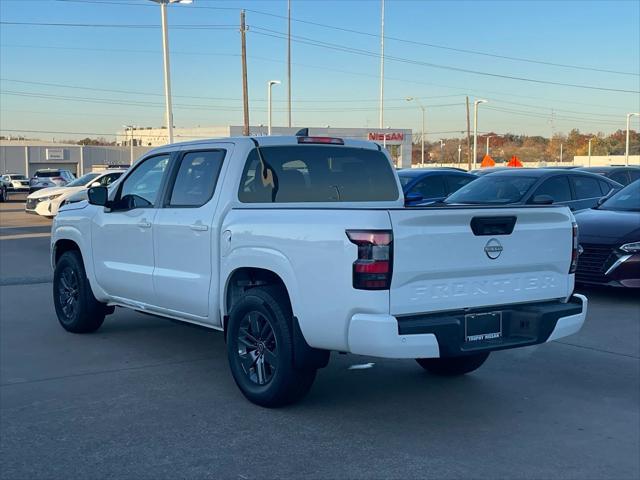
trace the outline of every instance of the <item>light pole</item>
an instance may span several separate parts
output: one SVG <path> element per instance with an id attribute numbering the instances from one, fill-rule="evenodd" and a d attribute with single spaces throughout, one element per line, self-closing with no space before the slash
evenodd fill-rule
<path id="1" fill-rule="evenodd" d="M 593 137 L 589 139 L 588 144 L 588 166 L 591 167 L 591 163 L 592 147 L 592 143 Z"/>
<path id="2" fill-rule="evenodd" d="M 629 162 L 629 154 L 630 134 L 630 121 L 631 117 L 636 116 L 640 116 L 640 113 L 628 113 L 626 116 L 626 137 L 625 160 L 625 166 L 628 166 Z"/>
<path id="3" fill-rule="evenodd" d="M 268 82 L 268 135 L 272 135 L 272 93 L 271 95 L 272 90 L 272 86 L 280 84 L 281 82 L 277 80 L 271 80 L 269 81 Z"/>
<path id="4" fill-rule="evenodd" d="M 380 66 L 380 79 L 379 106 L 379 128 L 383 130 L 384 118 L 384 24 L 385 2 L 384 0 L 381 0 L 381 43 Z"/>
<path id="5" fill-rule="evenodd" d="M 134 159 L 133 143 L 134 141 L 134 132 L 133 134 L 134 126 L 132 125 L 122 125 L 124 126 L 126 132 L 126 130 L 130 130 L 131 131 L 130 150 L 130 165 L 133 165 Z"/>
<path id="6" fill-rule="evenodd" d="M 173 125 L 172 102 L 171 96 L 170 73 L 168 29 L 167 20 L 167 12 L 166 8 L 168 3 L 178 3 L 189 4 L 193 3 L 193 0 L 150 0 L 156 3 L 160 4 L 161 10 L 162 36 L 163 52 L 164 74 L 165 100 L 166 118 L 168 138 L 168 143 L 173 143 Z"/>
<path id="7" fill-rule="evenodd" d="M 474 101 L 474 133 L 473 156 L 473 169 L 476 169 L 477 163 L 477 129 L 478 105 L 482 103 L 487 103 L 487 100 L 480 99 Z"/>
<path id="8" fill-rule="evenodd" d="M 443 155 L 443 149 L 446 144 L 441 138 L 440 141 L 440 162 L 441 166 L 442 166 L 444 158 Z"/>
<path id="9" fill-rule="evenodd" d="M 458 165 L 460 164 L 461 160 L 461 154 L 462 148 L 460 143 L 458 146 Z"/>
<path id="10" fill-rule="evenodd" d="M 488 157 L 490 148 L 489 146 L 489 140 L 495 136 L 487 136 L 486 139 L 486 154 Z"/>
<path id="11" fill-rule="evenodd" d="M 406 97 L 406 101 L 410 102 L 411 101 L 415 101 L 421 110 L 422 114 L 422 120 L 421 141 L 421 166 L 424 166 L 424 152 L 425 130 L 425 114 L 426 108 L 414 97 Z"/>

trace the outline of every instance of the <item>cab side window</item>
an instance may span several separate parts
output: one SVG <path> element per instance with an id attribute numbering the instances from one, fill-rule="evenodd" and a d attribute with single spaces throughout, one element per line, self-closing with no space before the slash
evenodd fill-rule
<path id="1" fill-rule="evenodd" d="M 200 207 L 209 201 L 212 197 L 214 192 L 225 154 L 225 150 L 211 150 L 213 151 L 190 152 L 185 154 L 182 159 L 176 177 L 170 197 L 169 206 L 174 207 Z"/>
<path id="2" fill-rule="evenodd" d="M 556 176 L 546 180 L 539 186 L 534 195 L 534 197 L 540 195 L 548 195 L 553 199 L 554 203 L 571 201 L 571 193 L 568 179 L 564 176 Z"/>
<path id="3" fill-rule="evenodd" d="M 157 205 L 158 199 L 163 177 L 170 159 L 170 154 L 162 154 L 143 160 L 127 178 L 123 181 L 115 208 L 122 209 L 145 208 L 152 208 Z"/>

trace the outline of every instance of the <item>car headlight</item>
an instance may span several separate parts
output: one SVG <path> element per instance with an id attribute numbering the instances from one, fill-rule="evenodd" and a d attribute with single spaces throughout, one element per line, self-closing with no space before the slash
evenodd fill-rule
<path id="1" fill-rule="evenodd" d="M 620 247 L 620 251 L 621 250 L 628 253 L 636 253 L 640 252 L 640 241 L 638 242 L 633 242 L 625 244 Z"/>

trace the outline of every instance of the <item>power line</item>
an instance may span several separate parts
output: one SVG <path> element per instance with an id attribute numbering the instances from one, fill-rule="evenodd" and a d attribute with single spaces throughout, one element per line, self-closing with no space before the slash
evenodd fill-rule
<path id="1" fill-rule="evenodd" d="M 160 28 L 160 25 L 150 24 L 113 24 L 81 23 L 59 23 L 37 22 L 26 22 L 4 21 L 0 21 L 1 25 L 24 26 L 36 26 L 55 27 L 78 28 L 115 28 L 138 29 L 155 29 Z M 171 29 L 196 30 L 201 30 L 220 29 L 225 30 L 238 29 L 237 25 L 211 24 L 191 24 L 187 25 L 171 25 Z"/>
<path id="2" fill-rule="evenodd" d="M 16 96 L 69 101 L 75 102 L 120 105 L 134 107 L 146 107 L 157 108 L 164 107 L 163 103 L 156 103 L 147 101 L 133 100 L 122 100 L 101 98 L 59 95 L 43 93 L 8 90 L 1 90 L 0 95 Z M 376 111 L 378 107 L 335 107 L 333 108 L 315 108 L 295 109 L 295 111 L 313 113 L 350 112 L 355 112 Z M 210 105 L 194 104 L 175 104 L 176 108 L 196 110 L 226 111 L 230 112 L 241 111 L 240 107 Z M 425 105 L 431 108 L 440 108 L 456 106 L 460 106 L 460 103 L 443 104 Z M 389 107 L 389 109 L 396 110 L 413 110 L 408 106 L 406 107 Z M 255 111 L 266 112 L 265 108 L 254 108 Z M 278 109 L 273 111 L 283 112 L 287 110 L 282 109 Z"/>
<path id="3" fill-rule="evenodd" d="M 389 55 L 385 55 L 385 59 L 402 63 L 465 73 L 526 82 L 575 88 L 613 92 L 639 94 L 640 90 L 629 90 L 589 85 L 574 84 L 536 79 L 524 77 L 500 74 L 469 69 L 446 65 L 437 64 Z M 298 43 L 354 54 L 376 58 L 380 57 L 379 53 L 367 50 L 350 47 L 301 36 L 292 36 L 292 40 Z M 264 36 L 281 39 L 286 39 L 286 34 L 273 30 L 254 26 L 250 32 Z"/>
<path id="4" fill-rule="evenodd" d="M 454 47 L 438 44 L 407 39 L 393 36 L 385 35 L 385 39 L 403 43 L 456 52 L 527 63 L 563 68 L 631 76 L 640 76 L 640 73 L 606 69 L 589 66 L 561 63 L 528 58 L 504 55 L 491 52 Z M 378 38 L 378 34 L 359 30 L 291 17 L 291 20 L 295 22 L 364 36 Z M 73 3 L 121 5 L 125 5 L 141 7 L 153 7 L 153 5 L 127 2 L 117 2 L 102 0 L 96 0 L 92 1 L 84 0 L 55 0 L 60 2 Z M 251 9 L 244 9 L 249 12 L 260 15 L 283 19 L 287 19 L 289 17 L 268 12 Z M 230 7 L 217 7 L 194 5 L 188 9 L 234 10 L 238 8 Z"/>
<path id="5" fill-rule="evenodd" d="M 488 94 L 505 97 L 523 98 L 558 103 L 596 107 L 610 110 L 618 107 L 609 105 L 581 102 L 564 99 L 547 98 L 538 96 L 507 93 L 500 91 L 470 89 L 466 87 L 460 87 L 449 85 L 445 85 L 403 78 L 386 76 L 387 80 L 418 85 L 460 90 L 460 93 L 433 97 L 416 97 L 421 99 L 428 98 L 443 98 L 447 96 L 463 96 L 475 93 L 484 95 Z M 75 47 L 30 45 L 0 44 L 0 47 L 47 49 L 75 50 L 84 51 L 107 51 L 133 53 L 159 53 L 159 50 L 146 50 L 91 48 Z M 294 62 L 292 64 L 298 67 L 318 69 L 351 75 L 378 79 L 378 75 L 370 74 L 331 67 Z M 172 51 L 172 55 L 233 56 L 239 57 L 239 54 L 229 54 L 223 53 L 201 52 Z M 247 57 L 256 60 L 277 63 L 286 63 L 282 60 L 265 57 L 251 55 Z M 317 100 L 297 100 L 298 103 Z M 254 99 L 258 101 L 267 101 L 263 99 Z M 405 100 L 403 99 L 387 99 L 391 100 Z M 332 100 L 318 100 L 323 102 Z M 379 101 L 375 99 L 370 101 Z"/>
<path id="6" fill-rule="evenodd" d="M 60 88 L 66 88 L 91 91 L 130 94 L 148 96 L 159 96 L 164 97 L 163 93 L 157 93 L 116 89 L 111 89 L 91 87 L 56 83 L 32 81 L 4 78 L 0 78 L 0 81 L 24 84 L 44 86 L 50 86 Z M 344 103 L 377 102 L 377 99 L 350 99 L 332 100 L 326 99 L 309 100 L 311 99 L 300 100 L 299 103 L 303 102 L 307 103 L 309 102 L 318 103 L 337 102 Z M 177 98 L 185 98 L 230 101 L 240 101 L 241 99 L 237 97 L 216 97 L 185 95 L 172 95 Z M 448 95 L 421 97 L 415 97 L 423 100 L 429 99 L 459 97 L 460 95 L 456 94 L 454 95 Z M 405 98 L 394 98 L 387 100 L 405 101 Z M 252 101 L 266 102 L 266 99 L 252 99 Z M 284 102 L 287 100 L 274 100 L 280 102 Z M 411 107 L 404 107 L 410 110 Z"/>

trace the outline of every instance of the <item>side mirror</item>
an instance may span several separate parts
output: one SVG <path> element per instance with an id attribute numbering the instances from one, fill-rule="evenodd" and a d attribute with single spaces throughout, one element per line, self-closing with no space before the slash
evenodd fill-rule
<path id="1" fill-rule="evenodd" d="M 405 195 L 405 205 L 408 205 L 413 204 L 419 202 L 423 200 L 423 198 L 422 194 L 414 192 L 410 192 L 406 194 Z"/>
<path id="2" fill-rule="evenodd" d="M 88 190 L 88 200 L 90 204 L 95 205 L 102 206 L 106 206 L 108 202 L 108 189 L 103 186 L 98 186 L 96 187 L 90 187 Z"/>
<path id="3" fill-rule="evenodd" d="M 97 187 L 101 186 L 101 183 L 97 181 L 92 183 L 91 182 L 90 187 Z"/>
<path id="4" fill-rule="evenodd" d="M 542 194 L 543 195 L 538 195 L 534 196 L 531 203 L 537 205 L 550 205 L 554 203 L 554 201 L 552 197 L 548 195 Z"/>

